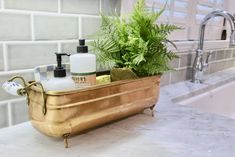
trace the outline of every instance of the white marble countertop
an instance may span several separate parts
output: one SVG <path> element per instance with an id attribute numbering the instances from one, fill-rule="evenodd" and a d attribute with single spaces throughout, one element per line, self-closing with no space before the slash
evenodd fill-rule
<path id="1" fill-rule="evenodd" d="M 173 85 L 166 86 L 161 88 L 160 99 L 155 109 L 155 117 L 152 117 L 147 113 L 140 114 L 91 131 L 81 135 L 69 138 L 70 148 L 64 149 L 63 139 L 55 139 L 43 135 L 34 129 L 29 122 L 0 130 L 0 156 L 3 157 L 75 157 L 235 157 L 235 120 L 212 114 L 204 113 L 192 108 L 178 105 L 174 100 L 180 100 L 192 95 L 192 91 L 195 91 L 194 94 L 217 85 L 221 83 L 234 80 L 235 76 L 235 68 L 212 75 L 204 84 L 193 84 L 187 81 Z"/>

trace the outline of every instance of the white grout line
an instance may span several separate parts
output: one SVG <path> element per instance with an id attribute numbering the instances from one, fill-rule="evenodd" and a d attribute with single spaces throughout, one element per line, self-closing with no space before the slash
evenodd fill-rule
<path id="1" fill-rule="evenodd" d="M 61 14 L 61 9 L 62 11 L 61 4 L 61 0 L 58 0 L 58 13 Z"/>
<path id="2" fill-rule="evenodd" d="M 169 75 L 169 80 L 168 84 L 171 84 L 172 74 L 172 72 L 170 72 Z"/>
<path id="3" fill-rule="evenodd" d="M 21 70 L 17 70 L 7 71 L 0 72 L 0 76 L 7 75 L 9 75 L 14 74 L 12 75 L 18 74 L 22 74 L 26 73 L 33 72 L 33 69 L 25 69 Z"/>
<path id="4" fill-rule="evenodd" d="M 4 101 L 1 102 L 0 100 L 0 106 L 5 106 L 8 102 L 8 100 Z"/>
<path id="5" fill-rule="evenodd" d="M 99 0 L 99 12 L 102 13 L 102 0 Z"/>
<path id="6" fill-rule="evenodd" d="M 35 37 L 34 24 L 34 14 L 31 14 L 30 17 L 30 25 L 31 33 L 31 37 L 32 41 L 35 41 Z"/>
<path id="7" fill-rule="evenodd" d="M 4 5 L 4 0 L 1 0 L 0 4 L 1 2 L 1 9 L 4 9 L 5 3 Z"/>
<path id="8" fill-rule="evenodd" d="M 58 14 L 58 12 L 54 12 L 38 11 L 25 10 L 9 9 L 3 9 L 5 10 L 0 10 L 0 12 L 5 13 L 19 14 L 30 15 L 32 13 L 34 13 L 36 15 L 40 15 L 55 16 L 70 17 L 77 17 L 81 16 L 90 17 L 100 17 L 100 15 L 91 15 L 87 14 L 71 13 L 62 13 Z"/>
<path id="9" fill-rule="evenodd" d="M 191 52 L 193 51 L 189 51 L 187 52 L 180 52 L 176 54 L 179 56 L 180 56 L 192 54 L 196 54 L 196 51 Z"/>
<path id="10" fill-rule="evenodd" d="M 3 51 L 3 55 L 4 67 L 4 71 L 8 71 L 9 68 L 8 59 L 7 47 L 6 43 L 2 43 Z"/>
<path id="11" fill-rule="evenodd" d="M 82 37 L 82 20 L 80 15 L 78 18 L 78 38 L 81 39 Z"/>
<path id="12" fill-rule="evenodd" d="M 0 105 L 2 105 L 8 103 L 12 103 L 20 101 L 22 101 L 26 100 L 26 97 L 21 98 L 11 99 L 0 101 Z"/>
<path id="13" fill-rule="evenodd" d="M 183 58 L 179 57 L 178 67 L 180 67 L 181 63 L 181 59 Z"/>
<path id="14" fill-rule="evenodd" d="M 15 14 L 25 15 L 29 15 L 33 12 L 32 11 L 30 12 L 18 10 L 4 9 L 2 10 L 0 10 L 0 13 Z"/>
<path id="15" fill-rule="evenodd" d="M 186 67 L 182 67 L 174 68 L 175 70 L 176 71 L 188 69 L 188 68 L 192 66 L 184 66 Z"/>
<path id="16" fill-rule="evenodd" d="M 60 53 L 62 52 L 61 46 L 61 42 L 58 42 L 57 45 L 57 52 Z"/>
<path id="17" fill-rule="evenodd" d="M 12 114 L 11 110 L 12 112 L 11 104 L 9 101 L 7 105 L 8 117 L 8 125 L 11 126 L 12 126 Z"/>
<path id="18" fill-rule="evenodd" d="M 78 40 L 76 39 L 72 39 L 68 40 L 44 40 L 30 41 L 0 41 L 0 45 L 1 43 L 12 44 L 33 44 L 36 43 L 34 44 L 41 43 L 52 43 L 63 42 L 67 43 L 71 42 L 75 42 Z"/>
<path id="19" fill-rule="evenodd" d="M 209 63 L 209 67 L 211 63 L 216 63 L 228 61 L 233 60 L 233 58 L 225 58 L 227 59 L 216 60 Z"/>

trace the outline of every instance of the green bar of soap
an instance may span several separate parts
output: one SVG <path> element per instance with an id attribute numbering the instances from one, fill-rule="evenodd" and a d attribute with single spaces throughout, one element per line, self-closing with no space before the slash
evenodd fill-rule
<path id="1" fill-rule="evenodd" d="M 101 84 L 110 83 L 111 82 L 111 78 L 110 75 L 102 75 L 97 77 L 96 78 L 96 83 L 97 85 Z"/>

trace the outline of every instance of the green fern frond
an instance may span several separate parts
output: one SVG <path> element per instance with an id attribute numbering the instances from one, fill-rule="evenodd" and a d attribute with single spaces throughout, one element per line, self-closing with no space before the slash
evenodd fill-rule
<path id="1" fill-rule="evenodd" d="M 166 8 L 162 8 L 159 12 L 149 11 L 145 6 L 145 0 L 138 0 L 134 8 L 133 12 L 128 20 L 121 18 L 117 16 L 111 17 L 102 15 L 102 24 L 101 29 L 99 33 L 98 39 L 93 42 L 92 45 L 97 56 L 97 60 L 103 65 L 113 65 L 114 62 L 118 67 L 126 67 L 132 69 L 137 75 L 142 76 L 146 76 L 160 74 L 166 71 L 171 69 L 168 62 L 177 57 L 176 54 L 167 49 L 166 43 L 174 44 L 168 40 L 168 35 L 173 31 L 179 29 L 177 26 L 168 24 L 157 24 L 156 21 L 163 13 Z"/>

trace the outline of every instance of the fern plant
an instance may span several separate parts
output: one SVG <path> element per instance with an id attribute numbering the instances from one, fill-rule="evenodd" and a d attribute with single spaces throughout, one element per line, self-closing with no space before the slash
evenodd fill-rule
<path id="1" fill-rule="evenodd" d="M 98 62 L 105 66 L 112 66 L 114 65 L 121 68 L 125 67 L 129 68 L 139 76 L 149 76 L 159 74 L 161 74 L 170 69 L 169 61 L 177 57 L 175 53 L 167 49 L 167 43 L 174 44 L 167 39 L 168 35 L 174 30 L 179 29 L 177 26 L 168 24 L 156 24 L 156 22 L 161 15 L 164 11 L 164 8 L 157 12 L 147 10 L 145 6 L 145 0 L 138 0 L 131 15 L 128 19 L 117 17 L 119 16 L 109 17 L 102 14 L 102 24 L 101 29 L 96 40 L 91 43 L 97 56 Z"/>

